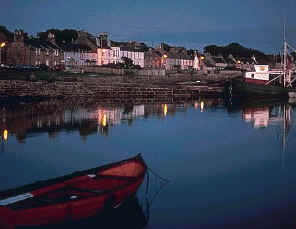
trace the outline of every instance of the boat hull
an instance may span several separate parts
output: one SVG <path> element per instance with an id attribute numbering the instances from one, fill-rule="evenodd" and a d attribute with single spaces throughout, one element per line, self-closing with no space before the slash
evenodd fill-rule
<path id="1" fill-rule="evenodd" d="M 13 228 L 17 226 L 37 226 L 60 223 L 68 221 L 74 221 L 84 219 L 101 213 L 105 208 L 114 207 L 119 205 L 131 196 L 135 194 L 143 182 L 147 168 L 141 156 L 139 156 L 133 158 L 101 167 L 79 172 L 59 178 L 40 182 L 4 192 L 0 193 L 1 198 L 0 205 L 0 224 L 8 228 Z M 20 197 L 22 193 L 29 193 L 34 197 L 19 201 L 5 206 L 4 201 L 10 201 Z M 38 204 L 40 200 L 44 201 L 44 197 L 48 200 L 52 200 L 56 203 L 44 204 Z M 68 198 L 67 200 L 59 201 L 55 201 L 61 197 L 75 197 L 75 199 Z M 135 176 L 127 176 L 127 174 L 133 172 Z M 97 190 L 104 188 L 106 190 L 98 192 Z M 136 167 L 139 171 L 135 173 L 134 171 Z M 116 175 L 122 171 L 122 176 Z M 92 177 L 96 174 L 95 178 Z"/>
<path id="2" fill-rule="evenodd" d="M 296 90 L 292 88 L 285 88 L 280 86 L 268 85 L 259 84 L 248 82 L 236 80 L 234 80 L 228 86 L 227 90 L 230 95 L 236 97 L 271 97 L 284 98 L 288 98 L 290 93 L 296 92 Z"/>

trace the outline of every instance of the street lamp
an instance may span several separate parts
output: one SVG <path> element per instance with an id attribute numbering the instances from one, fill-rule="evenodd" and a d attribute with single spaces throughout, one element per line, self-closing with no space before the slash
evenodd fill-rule
<path id="1" fill-rule="evenodd" d="M 7 43 L 4 42 L 0 43 L 0 65 L 2 62 L 1 58 L 2 54 L 1 51 L 2 49 L 6 44 Z"/>
<path id="2" fill-rule="evenodd" d="M 165 53 L 162 57 L 162 63 L 165 69 L 166 65 L 166 58 L 168 58 L 168 57 Z"/>

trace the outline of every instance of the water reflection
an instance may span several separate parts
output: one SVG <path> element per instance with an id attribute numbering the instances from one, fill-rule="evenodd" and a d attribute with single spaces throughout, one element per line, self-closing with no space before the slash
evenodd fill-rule
<path id="1" fill-rule="evenodd" d="M 276 220 L 294 221 L 296 201 L 295 164 L 295 143 L 294 139 L 295 101 L 241 101 L 230 106 L 220 99 L 200 99 L 177 104 L 164 102 L 157 104 L 84 104 L 77 106 L 68 106 L 55 100 L 54 105 L 42 103 L 16 106 L 12 108 L 5 107 L 5 111 L 0 114 L 1 121 L 5 114 L 5 128 L 8 132 L 8 139 L 4 143 L 8 153 L 1 155 L 2 165 L 2 187 L 13 187 L 42 178 L 53 177 L 88 167 L 95 163 L 115 160 L 131 153 L 142 152 L 152 167 L 172 181 L 159 196 L 156 203 L 147 213 L 143 205 L 143 189 L 138 195 L 137 201 L 146 215 L 152 214 L 139 224 L 132 220 L 136 218 L 143 219 L 141 215 L 132 210 L 127 210 L 117 216 L 112 213 L 106 222 L 117 223 L 122 214 L 128 220 L 127 224 L 118 224 L 113 227 L 140 228 L 149 221 L 150 228 L 219 228 L 223 227 L 242 228 L 242 224 L 246 223 L 246 229 L 266 224 L 271 225 Z M 89 224 L 85 227 L 99 227 L 104 219 L 98 218 L 94 224 Z M 24 143 L 28 137 L 32 138 L 24 144 L 18 144 L 15 139 Z M 2 137 L 4 129 L 2 120 L 0 133 Z M 87 140 L 87 144 L 81 143 L 80 138 Z M 47 135 L 53 142 L 46 139 Z"/>
<path id="2" fill-rule="evenodd" d="M 280 127 L 278 135 L 280 138 L 282 150 L 281 157 L 281 167 L 284 168 L 285 166 L 285 153 L 287 146 L 287 139 L 292 125 L 293 103 L 285 103 L 283 104 L 275 104 L 268 106 L 265 105 L 257 107 L 245 107 L 242 112 L 243 120 L 247 122 L 252 122 L 254 128 L 266 128 L 270 125 L 275 125 Z"/>
<path id="3" fill-rule="evenodd" d="M 157 118 L 161 119 L 174 116 L 176 112 L 187 112 L 187 108 L 199 106 L 198 111 L 204 112 L 205 106 L 212 108 L 219 105 L 223 107 L 223 100 L 219 99 L 210 99 L 199 101 L 192 101 L 191 103 L 177 104 L 159 104 L 137 105 L 92 105 L 92 104 L 81 106 L 69 107 L 58 101 L 48 103 L 20 104 L 13 107 L 0 107 L 1 112 L 0 117 L 0 129 L 3 143 L 8 140 L 8 133 L 16 138 L 20 143 L 24 143 L 27 137 L 32 137 L 36 134 L 41 133 L 48 133 L 48 137 L 53 140 L 57 137 L 60 131 L 78 131 L 83 140 L 87 140 L 87 136 L 97 132 L 101 135 L 105 136 L 109 136 L 109 129 L 122 123 L 126 123 L 130 126 L 133 125 L 134 120 L 141 118 Z"/>

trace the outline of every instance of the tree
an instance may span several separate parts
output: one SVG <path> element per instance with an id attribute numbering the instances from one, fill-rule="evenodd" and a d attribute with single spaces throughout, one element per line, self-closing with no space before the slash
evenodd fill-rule
<path id="1" fill-rule="evenodd" d="M 132 59 L 131 59 L 127 57 L 122 57 L 121 60 L 123 61 L 125 69 L 126 68 L 133 68 L 134 65 Z"/>
<path id="2" fill-rule="evenodd" d="M 225 58 L 226 58 L 230 55 L 232 55 L 235 59 L 240 60 L 246 62 L 250 62 L 252 56 L 255 56 L 257 61 L 260 63 L 270 63 L 270 59 L 267 55 L 260 51 L 254 49 L 250 49 L 243 46 L 238 43 L 230 43 L 229 45 L 225 46 L 219 46 L 213 45 L 207 46 L 204 48 L 204 52 L 209 53 L 212 55 L 216 56 L 221 55 Z"/>
<path id="3" fill-rule="evenodd" d="M 37 33 L 37 37 L 38 36 L 40 40 L 45 40 L 48 38 L 48 34 L 51 33 L 52 33 L 55 35 L 55 39 L 57 44 L 60 45 L 64 43 L 71 43 L 71 42 L 76 40 L 78 36 L 78 34 L 76 30 L 70 29 L 61 30 L 57 29 L 50 29 L 44 32 L 41 32 Z"/>
<path id="4" fill-rule="evenodd" d="M 13 33 L 8 30 L 5 26 L 1 25 L 0 26 L 0 33 L 3 33 L 6 37 L 8 40 L 8 41 L 12 41 L 14 36 Z"/>

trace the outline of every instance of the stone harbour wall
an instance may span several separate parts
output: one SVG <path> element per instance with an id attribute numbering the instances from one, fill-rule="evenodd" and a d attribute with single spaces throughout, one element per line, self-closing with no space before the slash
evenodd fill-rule
<path id="1" fill-rule="evenodd" d="M 129 99 L 138 98 L 152 98 L 156 99 L 173 98 L 192 98 L 197 97 L 201 94 L 209 94 L 213 95 L 222 93 L 222 87 L 192 86 L 188 85 L 168 87 L 152 86 L 146 85 L 128 84 L 104 85 L 100 80 L 90 79 L 75 82 L 59 81 L 54 82 L 40 81 L 33 82 L 29 81 L 13 80 L 0 80 L 0 98 L 15 97 L 35 97 L 58 98 L 71 98 L 75 97 L 96 98 L 96 99 L 103 98 Z"/>

